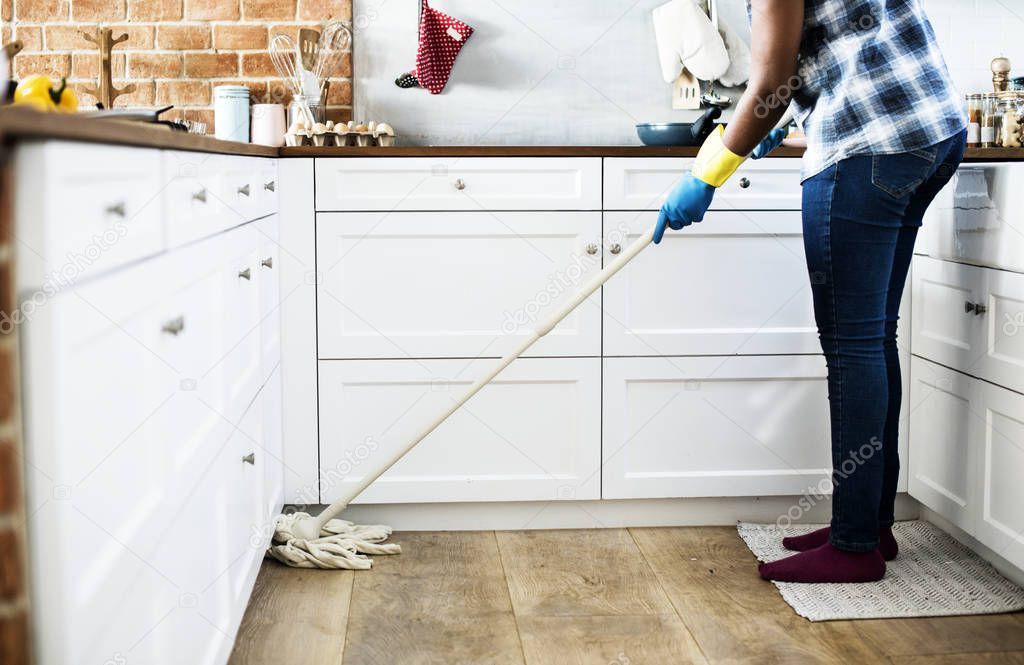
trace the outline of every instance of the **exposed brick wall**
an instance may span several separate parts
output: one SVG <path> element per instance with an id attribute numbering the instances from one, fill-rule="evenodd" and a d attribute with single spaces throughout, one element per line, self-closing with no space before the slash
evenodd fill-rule
<path id="1" fill-rule="evenodd" d="M 29 662 L 28 613 L 28 600 L 25 559 L 26 553 L 24 500 L 18 390 L 17 331 L 14 327 L 0 323 L 0 663 L 7 665 L 25 665 Z M 9 314 L 14 308 L 13 266 L 11 240 L 11 176 L 9 167 L 0 166 L 0 322 L 10 320 Z"/>
<path id="2" fill-rule="evenodd" d="M 115 99 L 115 106 L 158 106 L 171 104 L 184 109 L 186 118 L 206 120 L 212 133 L 212 87 L 221 84 L 243 84 L 250 88 L 254 102 L 288 102 L 291 95 L 273 67 L 267 50 L 270 36 L 281 32 L 296 38 L 300 27 L 318 27 L 328 20 L 351 20 L 352 0 L 1 0 L 4 39 L 15 38 L 24 41 L 24 51 L 15 58 L 15 77 L 36 73 L 68 78 L 83 104 L 95 104 L 95 99 L 81 91 L 84 85 L 94 85 L 98 72 L 98 52 L 78 31 L 102 25 L 113 28 L 115 36 L 127 32 L 129 40 L 113 48 L 114 87 L 123 87 L 126 82 L 136 83 L 136 92 Z M 346 55 L 329 87 L 328 112 L 333 120 L 350 118 L 352 99 L 351 58 Z M 175 109 L 170 117 L 181 117 Z"/>

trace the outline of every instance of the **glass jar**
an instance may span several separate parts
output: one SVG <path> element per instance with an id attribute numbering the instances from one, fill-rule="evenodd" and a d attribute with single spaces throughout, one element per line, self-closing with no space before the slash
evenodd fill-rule
<path id="1" fill-rule="evenodd" d="M 1021 148 L 1024 143 L 1024 93 L 1008 93 L 1001 98 L 1002 113 L 997 143 L 1001 147 L 1015 149 Z"/>
<path id="2" fill-rule="evenodd" d="M 307 117 L 303 111 L 302 106 L 302 101 L 305 101 L 307 106 L 312 114 L 314 123 L 325 123 L 326 110 L 319 95 L 295 95 L 288 107 L 288 127 L 294 126 L 297 120 L 301 120 L 308 125 Z"/>
<path id="3" fill-rule="evenodd" d="M 984 95 L 982 100 L 981 141 L 981 147 L 986 148 L 991 148 L 996 147 L 996 140 L 999 121 L 998 116 L 998 97 L 996 93 L 989 93 Z"/>
<path id="4" fill-rule="evenodd" d="M 969 122 L 968 126 L 967 147 L 980 147 L 981 141 L 982 105 L 982 95 L 975 93 L 966 95 Z"/>

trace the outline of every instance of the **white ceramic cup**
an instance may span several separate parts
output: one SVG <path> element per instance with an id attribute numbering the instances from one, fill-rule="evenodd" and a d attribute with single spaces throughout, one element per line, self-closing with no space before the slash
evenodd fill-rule
<path id="1" fill-rule="evenodd" d="M 252 109 L 252 126 L 251 143 L 275 147 L 284 146 L 286 129 L 285 124 L 285 111 L 282 104 L 272 103 L 268 104 L 253 104 Z"/>

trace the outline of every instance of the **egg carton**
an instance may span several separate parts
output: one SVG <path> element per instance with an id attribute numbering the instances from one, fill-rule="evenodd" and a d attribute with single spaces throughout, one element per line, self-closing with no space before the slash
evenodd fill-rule
<path id="1" fill-rule="evenodd" d="M 310 127 L 303 120 L 297 120 L 289 129 L 285 136 L 286 145 L 292 147 L 308 146 L 319 147 L 392 147 L 396 141 L 395 131 L 389 124 L 372 122 L 357 124 L 351 120 L 346 124 L 336 124 L 331 121 L 316 124 Z"/>

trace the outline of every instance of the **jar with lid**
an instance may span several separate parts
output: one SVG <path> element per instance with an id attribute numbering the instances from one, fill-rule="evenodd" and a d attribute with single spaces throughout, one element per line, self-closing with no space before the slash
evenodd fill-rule
<path id="1" fill-rule="evenodd" d="M 1024 94 L 1011 92 L 1004 95 L 1001 99 L 1002 112 L 997 143 L 1000 147 L 1011 148 L 1021 148 L 1024 143 Z"/>
<path id="2" fill-rule="evenodd" d="M 240 85 L 221 85 L 214 87 L 214 113 L 215 135 L 217 139 L 248 143 L 250 136 L 250 92 L 248 87 Z"/>
<path id="3" fill-rule="evenodd" d="M 986 148 L 996 147 L 996 140 L 999 121 L 998 116 L 998 95 L 995 93 L 988 93 L 983 96 L 982 103 L 981 136 L 981 147 Z"/>
<path id="4" fill-rule="evenodd" d="M 981 141 L 982 105 L 982 94 L 974 93 L 966 96 L 968 112 L 968 126 L 967 147 L 980 147 Z"/>

